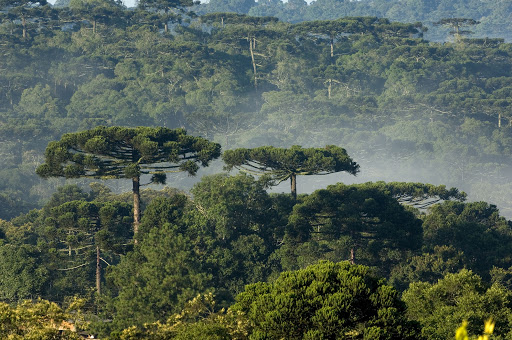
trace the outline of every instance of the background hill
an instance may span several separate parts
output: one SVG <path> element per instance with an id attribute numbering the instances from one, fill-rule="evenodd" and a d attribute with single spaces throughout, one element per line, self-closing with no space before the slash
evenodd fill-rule
<path id="1" fill-rule="evenodd" d="M 320 0 L 307 2 L 302 0 L 292 0 L 285 2 L 278 0 L 211 0 L 206 4 L 202 4 L 194 7 L 194 11 L 200 14 L 216 12 L 232 12 L 257 16 L 274 16 L 283 21 L 295 23 L 299 22 L 317 20 L 332 20 L 349 16 L 375 16 L 401 22 L 421 22 L 430 30 L 425 34 L 425 38 L 431 41 L 445 41 L 450 39 L 449 34 L 450 29 L 435 26 L 434 23 L 446 18 L 469 18 L 481 22 L 478 26 L 470 28 L 474 32 L 472 37 L 479 38 L 491 37 L 496 38 L 504 38 L 508 43 L 512 37 L 510 33 L 512 2 L 493 0 L 488 1 L 472 0 L 458 0 L 454 1 L 438 0 L 365 0 L 357 1 L 341 0 Z"/>

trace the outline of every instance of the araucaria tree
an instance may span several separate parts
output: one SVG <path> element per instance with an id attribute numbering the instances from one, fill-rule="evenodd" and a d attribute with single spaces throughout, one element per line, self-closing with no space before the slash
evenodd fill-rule
<path id="1" fill-rule="evenodd" d="M 288 149 L 266 146 L 250 149 L 238 149 L 225 151 L 222 157 L 226 165 L 227 170 L 235 168 L 248 173 L 259 175 L 269 175 L 275 185 L 289 179 L 291 180 L 291 193 L 295 199 L 297 195 L 296 182 L 296 175 L 324 175 L 344 171 L 356 176 L 359 171 L 359 165 L 350 158 L 345 149 L 332 145 L 328 145 L 323 148 L 303 148 L 300 146 L 295 145 Z"/>
<path id="2" fill-rule="evenodd" d="M 462 36 L 472 34 L 473 32 L 469 30 L 464 30 L 465 27 L 473 26 L 479 24 L 480 22 L 473 19 L 467 18 L 446 18 L 434 23 L 434 25 L 440 26 L 444 26 L 448 27 L 452 29 L 449 33 L 455 36 L 455 42 L 460 42 Z"/>
<path id="3" fill-rule="evenodd" d="M 187 135 L 185 129 L 177 129 L 142 127 L 131 128 L 121 127 L 108 127 L 100 126 L 93 129 L 75 133 L 64 134 L 60 141 L 50 142 L 45 152 L 45 162 L 36 169 L 38 175 L 44 178 L 53 177 L 78 178 L 84 177 L 108 179 L 119 179 L 124 178 L 131 179 L 133 184 L 134 228 L 134 237 L 135 241 L 140 221 L 140 180 L 142 175 L 151 174 L 150 183 L 159 183 L 164 184 L 166 180 L 166 173 L 183 171 L 195 175 L 200 166 L 207 166 L 211 160 L 220 156 L 220 145 L 199 137 Z"/>

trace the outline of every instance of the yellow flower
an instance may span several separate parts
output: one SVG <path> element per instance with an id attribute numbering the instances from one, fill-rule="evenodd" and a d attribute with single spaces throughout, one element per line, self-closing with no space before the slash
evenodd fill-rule
<path id="1" fill-rule="evenodd" d="M 487 334 L 492 334 L 494 329 L 495 324 L 492 319 L 493 318 L 489 318 L 485 323 L 484 333 Z"/>
<path id="2" fill-rule="evenodd" d="M 467 321 L 464 320 L 462 324 L 456 331 L 456 337 L 455 335 L 456 340 L 468 340 L 468 336 L 466 326 L 467 328 Z"/>
<path id="3" fill-rule="evenodd" d="M 482 335 L 484 336 L 480 336 L 479 335 L 478 340 L 488 340 L 489 339 L 487 335 Z"/>

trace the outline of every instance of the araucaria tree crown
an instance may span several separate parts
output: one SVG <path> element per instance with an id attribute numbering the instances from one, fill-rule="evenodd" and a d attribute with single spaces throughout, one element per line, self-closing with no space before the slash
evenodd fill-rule
<path id="1" fill-rule="evenodd" d="M 227 170 L 235 168 L 248 173 L 259 175 L 266 175 L 270 176 L 275 185 L 290 178 L 292 196 L 296 197 L 296 175 L 324 175 L 343 171 L 355 175 L 359 172 L 359 165 L 350 158 L 345 149 L 334 145 L 328 145 L 323 148 L 303 148 L 297 145 L 295 145 L 290 148 L 278 148 L 271 146 L 266 146 L 250 149 L 244 149 L 228 150 L 224 152 L 223 157 Z"/>

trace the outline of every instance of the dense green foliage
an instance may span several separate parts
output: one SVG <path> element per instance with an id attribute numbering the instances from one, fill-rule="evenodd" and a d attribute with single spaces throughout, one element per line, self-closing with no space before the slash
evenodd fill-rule
<path id="1" fill-rule="evenodd" d="M 366 267 L 350 265 L 348 262 L 336 263 L 323 262 L 317 265 L 293 272 L 284 272 L 273 283 L 259 283 L 246 286 L 245 291 L 237 296 L 237 302 L 233 308 L 244 312 L 253 325 L 249 339 L 344 339 L 348 338 L 371 339 L 418 339 L 418 334 L 414 324 L 410 323 L 404 315 L 405 307 L 399 298 L 397 291 L 371 275 Z"/>
<path id="2" fill-rule="evenodd" d="M 511 292 L 498 284 L 493 285 L 489 287 L 482 284 L 481 278 L 467 270 L 463 270 L 456 274 L 449 274 L 434 284 L 424 283 L 425 282 L 411 284 L 410 288 L 404 293 L 403 300 L 407 303 L 409 316 L 423 324 L 423 334 L 426 339 L 446 339 L 451 338 L 461 319 L 468 320 L 472 326 L 471 333 L 478 333 L 478 327 L 482 321 L 491 318 L 497 321 L 496 331 L 492 339 L 508 339 L 511 335 L 510 315 L 512 306 L 510 302 Z"/>
<path id="3" fill-rule="evenodd" d="M 301 337 L 314 337 L 345 325 L 347 331 L 385 339 L 398 331 L 404 339 L 415 333 L 405 318 L 398 291 L 381 288 L 377 275 L 386 277 L 401 290 L 408 288 L 405 301 L 409 306 L 409 319 L 418 321 L 426 338 L 435 338 L 437 330 L 447 335 L 466 316 L 474 321 L 491 315 L 507 320 L 511 262 L 508 253 L 511 224 L 499 215 L 496 208 L 483 202 L 469 203 L 450 201 L 431 205 L 426 215 L 409 206 L 399 204 L 398 199 L 415 197 L 421 201 L 430 198 L 465 198 L 458 190 L 415 183 L 368 183 L 361 185 L 339 184 L 293 199 L 287 194 L 270 194 L 265 191 L 266 182 L 244 174 L 233 176 L 220 174 L 205 177 L 192 188 L 192 197 L 174 192 L 158 194 L 146 205 L 141 223 L 139 243 L 132 249 L 125 241 L 131 237 L 131 212 L 122 195 L 116 196 L 96 183 L 88 195 L 73 185 L 60 189 L 45 207 L 1 224 L 0 264 L 15 261 L 18 265 L 5 267 L 6 276 L 0 282 L 3 301 L 13 301 L 37 295 L 61 302 L 73 294 L 88 297 L 91 323 L 89 330 L 118 339 L 133 339 L 162 333 L 177 339 L 203 333 L 223 339 L 243 339 L 257 337 L 262 332 L 305 332 Z M 431 286 L 447 275 L 465 268 L 475 269 L 479 292 L 492 286 L 504 300 L 490 310 L 483 301 L 478 314 L 470 300 L 457 300 L 457 312 L 443 328 L 436 327 L 439 313 L 425 309 L 433 303 L 417 302 L 424 294 L 413 290 Z M 274 288 L 286 296 L 302 296 L 279 291 L 304 283 L 305 292 L 314 293 L 310 284 L 316 287 L 319 301 L 325 300 L 326 306 L 310 305 L 331 322 L 307 321 L 309 326 L 293 328 L 271 318 L 286 319 L 263 312 L 280 310 L 263 297 L 257 304 L 259 294 L 270 294 Z M 346 271 L 359 278 L 343 279 L 334 285 L 360 280 L 388 297 L 372 298 L 358 306 L 369 314 L 353 324 L 347 324 L 339 306 L 330 305 L 329 301 L 340 301 L 322 293 L 328 288 L 327 278 L 339 278 L 341 274 L 319 274 L 325 270 L 329 272 Z M 187 322 L 176 319 L 188 301 L 200 294 L 212 292 L 218 305 L 189 318 Z M 106 280 L 95 271 L 94 249 L 101 249 L 101 257 L 108 266 Z M 357 264 L 330 264 L 308 267 L 322 260 L 340 261 L 348 258 Z M 218 309 L 232 304 L 248 284 L 235 306 L 226 313 Z M 286 303 L 302 305 L 295 311 L 305 311 L 303 304 L 293 299 Z M 318 282 L 305 283 L 306 277 L 317 277 Z M 508 333 L 506 321 L 498 334 Z M 319 311 L 333 307 L 336 313 Z M 293 273 L 281 274 L 284 270 L 299 270 Z M 268 314 L 270 319 L 266 321 L 260 318 Z M 283 305 L 283 312 L 293 310 Z M 276 296 L 275 303 L 285 302 Z M 473 317 L 465 311 L 475 310 Z M 367 294 L 367 289 L 361 288 L 361 294 Z M 463 233 L 451 237 L 448 233 Z M 304 281 L 295 275 L 305 275 Z M 382 308 L 390 312 L 376 312 Z M 312 297 L 305 302 L 317 301 Z"/>
<path id="4" fill-rule="evenodd" d="M 422 240 L 421 233 L 421 223 L 412 213 L 408 211 L 391 196 L 369 183 L 370 184 L 348 186 L 341 184 L 316 191 L 294 207 L 290 216 L 283 249 L 286 255 L 283 259 L 286 263 L 285 268 L 295 269 L 308 264 L 312 264 L 323 258 L 342 259 L 350 259 L 352 263 L 359 263 L 376 266 L 381 275 L 389 274 L 388 270 L 398 263 L 404 260 L 421 247 Z"/>

